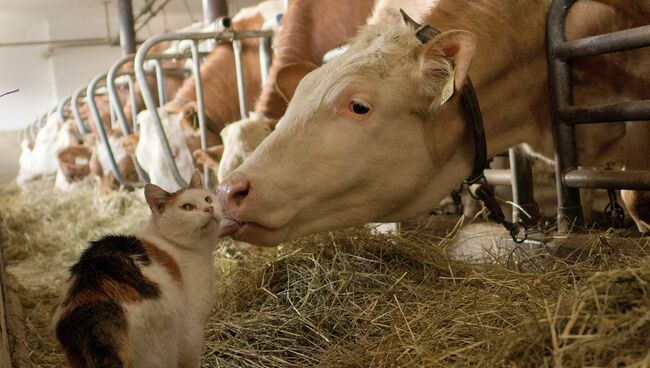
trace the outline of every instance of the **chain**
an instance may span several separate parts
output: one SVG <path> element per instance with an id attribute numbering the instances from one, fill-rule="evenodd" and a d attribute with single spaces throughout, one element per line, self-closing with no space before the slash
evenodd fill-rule
<path id="1" fill-rule="evenodd" d="M 624 227 L 624 221 L 625 217 L 623 208 L 617 201 L 616 191 L 613 189 L 608 189 L 609 202 L 604 209 L 604 213 L 613 228 L 620 228 Z"/>

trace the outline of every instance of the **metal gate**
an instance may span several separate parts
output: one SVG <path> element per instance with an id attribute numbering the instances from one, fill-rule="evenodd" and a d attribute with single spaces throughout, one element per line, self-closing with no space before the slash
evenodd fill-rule
<path id="1" fill-rule="evenodd" d="M 145 60 L 160 60 L 170 58 L 169 54 L 159 54 L 147 55 L 150 49 L 157 44 L 166 41 L 190 41 L 190 50 L 189 57 L 192 62 L 192 74 L 195 80 L 197 109 L 202 149 L 207 149 L 207 127 L 205 119 L 203 91 L 201 78 L 200 65 L 201 56 L 198 43 L 203 40 L 213 40 L 219 43 L 227 42 L 232 43 L 235 60 L 240 113 L 242 118 L 247 117 L 246 104 L 246 98 L 244 84 L 244 74 L 242 62 L 242 40 L 256 38 L 260 38 L 260 60 L 262 72 L 262 84 L 266 79 L 271 61 L 271 39 L 273 35 L 273 31 L 253 31 L 247 30 L 237 31 L 228 30 L 221 32 L 206 32 L 166 34 L 151 37 L 139 48 L 135 56 L 134 64 L 136 77 L 140 86 L 145 105 L 151 115 L 155 130 L 162 145 L 166 163 L 178 185 L 185 188 L 188 184 L 180 174 L 174 158 L 156 107 L 156 102 L 147 83 L 144 64 Z M 211 187 L 209 169 L 204 167 L 204 183 L 207 187 Z"/>
<path id="2" fill-rule="evenodd" d="M 650 190 L 650 171 L 620 171 L 586 170 L 580 169 L 576 149 L 575 125 L 614 122 L 650 120 L 650 100 L 624 102 L 593 106 L 573 106 L 570 72 L 570 60 L 650 46 L 650 25 L 567 42 L 565 38 L 565 22 L 567 13 L 576 0 L 553 0 L 548 16 L 547 25 L 547 50 L 552 102 L 552 115 L 556 161 L 556 179 L 558 202 L 558 232 L 568 232 L 573 225 L 582 225 L 582 211 L 580 201 L 579 188 L 621 189 L 632 190 Z"/>

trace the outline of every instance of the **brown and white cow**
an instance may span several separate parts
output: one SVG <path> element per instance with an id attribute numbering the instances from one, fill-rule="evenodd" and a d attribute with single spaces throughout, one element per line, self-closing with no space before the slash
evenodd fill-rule
<path id="1" fill-rule="evenodd" d="M 221 143 L 219 132 L 227 124 L 240 118 L 233 47 L 228 43 L 218 45 L 204 61 L 201 67 L 205 113 L 208 123 L 208 145 L 213 146 Z M 196 100 L 195 82 L 193 78 L 186 80 L 174 99 L 161 108 L 160 113 L 168 138 L 176 143 L 170 142 L 181 176 L 188 180 L 194 170 L 195 164 L 192 157 L 192 152 L 200 148 L 200 143 L 195 105 L 191 102 Z M 167 165 L 162 148 L 147 111 L 143 111 L 137 119 L 141 129 L 135 153 L 143 167 L 148 172 L 152 182 L 168 190 L 175 190 L 179 188 Z M 252 107 L 261 89 L 261 74 L 258 39 L 242 40 L 242 59 L 244 64 L 247 105 Z M 270 0 L 250 9 L 244 10 L 233 18 L 232 29 L 237 30 L 259 30 L 268 19 L 275 16 L 277 10 L 281 8 L 282 2 L 278 0 Z"/>
<path id="2" fill-rule="evenodd" d="M 222 180 L 243 162 L 272 130 L 285 111 L 291 95 L 283 95 L 276 87 L 278 72 L 288 65 L 301 70 L 309 71 L 319 65 L 328 51 L 346 44 L 366 22 L 375 5 L 375 0 L 360 0 L 352 2 L 344 0 L 314 1 L 305 0 L 291 1 L 290 6 L 282 20 L 282 30 L 275 49 L 273 62 L 269 72 L 269 77 L 264 86 L 255 107 L 254 113 L 246 119 L 235 122 L 221 132 L 224 147 L 214 147 L 207 151 L 199 150 L 193 153 L 200 160 L 218 168 L 218 180 Z M 293 90 L 299 81 L 283 78 L 285 91 Z M 424 0 L 408 0 L 412 2 L 421 2 Z"/>
<path id="3" fill-rule="evenodd" d="M 226 215 L 237 225 L 231 227 L 235 239 L 273 245 L 309 233 L 375 221 L 386 222 L 407 220 L 425 213 L 465 179 L 472 169 L 474 154 L 472 135 L 464 119 L 458 92 L 470 74 L 482 107 L 489 156 L 524 142 L 541 155 L 552 158 L 552 132 L 550 118 L 545 43 L 545 23 L 550 0 L 476 0 L 470 3 L 453 0 L 440 0 L 425 20 L 443 31 L 423 46 L 415 37 L 414 30 L 399 19 L 381 27 L 369 26 L 362 31 L 346 53 L 304 77 L 277 128 L 258 148 L 219 188 Z M 580 104 L 602 103 L 617 95 L 625 99 L 647 99 L 647 89 L 635 88 L 648 83 L 649 67 L 638 60 L 648 60 L 648 50 L 598 56 L 573 63 L 574 101 Z M 619 162 L 631 169 L 649 168 L 650 160 L 633 150 L 635 141 L 647 142 L 649 134 L 645 126 L 630 123 L 633 133 L 619 125 L 582 126 L 578 132 L 581 163 L 585 166 L 597 166 L 609 162 Z M 566 30 L 569 40 L 648 24 L 650 1 L 628 2 L 579 0 L 569 13 Z M 624 198 L 640 229 L 648 230 L 647 205 L 624 194 Z M 441 98 L 443 88 L 451 82 L 456 93 L 447 102 Z M 648 197 L 646 192 L 636 192 L 635 196 Z"/>

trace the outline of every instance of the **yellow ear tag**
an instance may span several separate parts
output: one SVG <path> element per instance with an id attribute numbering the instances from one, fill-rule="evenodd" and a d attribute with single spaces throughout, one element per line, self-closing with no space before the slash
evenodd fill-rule
<path id="1" fill-rule="evenodd" d="M 443 88 L 442 90 L 441 97 L 441 104 L 439 105 L 443 105 L 453 96 L 454 92 L 455 70 L 453 69 L 452 68 L 450 76 L 447 82 Z"/>

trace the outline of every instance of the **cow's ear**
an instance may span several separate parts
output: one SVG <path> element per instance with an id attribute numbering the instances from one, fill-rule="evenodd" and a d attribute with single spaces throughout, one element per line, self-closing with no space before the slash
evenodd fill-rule
<path id="1" fill-rule="evenodd" d="M 157 215 L 161 214 L 164 210 L 171 196 L 168 192 L 156 185 L 152 184 L 146 184 L 144 188 L 145 197 L 148 204 L 153 214 Z"/>
<path id="2" fill-rule="evenodd" d="M 453 64 L 454 72 L 454 87 L 455 91 L 461 91 L 465 83 L 470 65 L 476 49 L 477 38 L 473 33 L 462 30 L 453 30 L 442 33 L 425 45 L 425 50 L 424 57 L 430 61 L 441 56 L 448 60 Z M 431 67 L 430 63 L 425 62 L 425 67 Z"/>
<path id="3" fill-rule="evenodd" d="M 184 124 L 190 128 L 197 129 L 198 127 L 193 125 L 197 118 L 197 104 L 194 100 L 185 104 L 182 109 L 182 120 L 183 124 Z"/>
<path id="4" fill-rule="evenodd" d="M 276 78 L 276 89 L 280 95 L 284 98 L 287 103 L 291 100 L 300 81 L 309 73 L 317 68 L 317 66 L 309 62 L 301 62 L 299 63 L 293 63 L 285 66 L 278 70 Z"/>
<path id="5" fill-rule="evenodd" d="M 202 176 L 199 170 L 194 170 L 193 174 L 192 174 L 189 186 L 190 189 L 203 189 Z"/>

